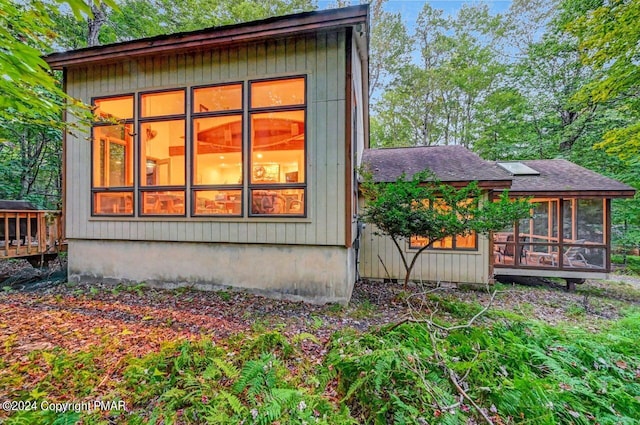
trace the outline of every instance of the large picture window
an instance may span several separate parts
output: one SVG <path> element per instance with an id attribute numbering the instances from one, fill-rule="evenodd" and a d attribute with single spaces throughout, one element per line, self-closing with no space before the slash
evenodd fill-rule
<path id="1" fill-rule="evenodd" d="M 95 121 L 93 128 L 92 159 L 92 177 L 93 215 L 148 216 L 227 216 L 231 217 L 262 216 L 306 216 L 306 80 L 303 76 L 194 87 L 190 90 L 176 89 L 94 99 Z"/>

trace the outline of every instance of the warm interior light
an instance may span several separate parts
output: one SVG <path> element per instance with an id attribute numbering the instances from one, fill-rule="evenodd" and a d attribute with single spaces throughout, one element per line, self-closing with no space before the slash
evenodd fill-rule
<path id="1" fill-rule="evenodd" d="M 263 155 L 260 153 L 258 153 L 257 156 L 257 158 L 261 159 L 262 157 L 263 159 Z"/>

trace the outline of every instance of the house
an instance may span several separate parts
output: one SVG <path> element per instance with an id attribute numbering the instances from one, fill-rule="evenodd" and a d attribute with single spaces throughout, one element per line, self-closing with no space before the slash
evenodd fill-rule
<path id="1" fill-rule="evenodd" d="M 72 280 L 108 280 L 144 282 L 165 286 L 188 285 L 204 289 L 232 286 L 290 298 L 321 302 L 347 302 L 355 280 L 355 253 L 357 189 L 354 170 L 368 139 L 368 5 L 359 6 L 298 14 L 247 23 L 52 54 L 45 58 L 52 69 L 63 70 L 66 93 L 94 107 L 95 123 L 88 129 L 66 133 L 64 144 L 64 204 L 69 256 L 69 275 Z M 77 117 L 67 116 L 69 123 L 77 123 Z"/>
<path id="2" fill-rule="evenodd" d="M 409 177 L 425 169 L 431 170 L 439 181 L 456 186 L 461 186 L 475 180 L 486 193 L 485 201 L 491 201 L 507 189 L 510 197 L 531 197 L 531 218 L 522 220 L 511 227 L 488 237 L 474 234 L 435 242 L 432 247 L 423 252 L 415 267 L 412 278 L 417 280 L 479 283 L 488 282 L 495 276 L 536 276 L 565 278 L 570 284 L 588 278 L 605 278 L 610 270 L 611 230 L 611 199 L 635 196 L 635 190 L 631 187 L 562 159 L 503 162 L 488 162 L 461 146 L 434 146 L 428 147 L 369 149 L 364 152 L 363 160 L 370 168 L 377 183 L 392 182 L 404 173 Z M 366 228 L 362 236 L 359 274 L 363 277 L 381 279 L 398 279 L 405 275 L 397 249 L 389 238 L 375 235 L 375 229 Z M 409 255 L 425 245 L 425 241 L 416 237 L 406 242 L 404 248 Z"/>
<path id="3" fill-rule="evenodd" d="M 357 166 L 364 162 L 371 166 L 379 183 L 429 168 L 441 181 L 460 186 L 476 180 L 486 192 L 486 202 L 508 188 L 513 196 L 534 196 L 533 217 L 488 238 L 476 234 L 439 241 L 422 254 L 412 277 L 428 281 L 487 282 L 497 273 L 573 277 L 604 276 L 609 269 L 610 199 L 633 195 L 633 189 L 566 162 L 542 161 L 500 164 L 485 161 L 461 146 L 448 146 L 368 150 L 368 5 L 312 12 L 53 54 L 45 58 L 52 68 L 63 71 L 66 92 L 94 107 L 94 122 L 84 130 L 77 117 L 69 115 L 66 120 L 81 127 L 67 133 L 64 140 L 64 213 L 70 280 L 140 282 L 167 287 L 187 285 L 202 289 L 241 288 L 278 297 L 322 303 L 349 301 L 357 274 L 367 278 L 400 278 L 400 258 L 390 240 L 375 235 L 369 225 L 363 232 L 357 221 L 358 205 Z M 404 247 L 409 253 L 427 242 L 414 237 Z"/>

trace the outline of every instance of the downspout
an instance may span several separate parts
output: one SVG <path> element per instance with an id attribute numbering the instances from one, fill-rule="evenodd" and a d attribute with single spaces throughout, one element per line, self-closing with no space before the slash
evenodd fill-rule
<path id="1" fill-rule="evenodd" d="M 360 261 L 359 256 L 361 240 L 362 235 L 364 228 L 365 230 L 366 224 L 358 219 L 357 224 L 356 236 L 353 242 L 353 247 L 355 251 L 355 255 L 356 263 L 355 261 L 356 271 L 356 282 L 359 282 L 361 279 L 359 268 Z"/>

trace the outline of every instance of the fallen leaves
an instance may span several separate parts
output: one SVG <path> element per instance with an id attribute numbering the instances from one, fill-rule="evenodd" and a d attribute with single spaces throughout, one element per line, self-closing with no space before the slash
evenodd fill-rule
<path id="1" fill-rule="evenodd" d="M 114 388 L 128 357 L 140 357 L 152 352 L 158 352 L 164 344 L 185 339 L 195 340 L 204 336 L 219 344 L 231 336 L 277 329 L 291 341 L 296 341 L 305 360 L 311 364 L 321 364 L 326 354 L 326 343 L 336 330 L 347 327 L 363 331 L 373 327 L 396 322 L 411 312 L 401 285 L 362 283 L 355 286 L 351 305 L 347 307 L 333 305 L 321 306 L 265 298 L 235 291 L 203 292 L 181 289 L 172 291 L 102 284 L 61 285 L 32 292 L 0 293 L 0 400 L 4 400 L 17 390 L 23 393 L 36 390 L 46 374 L 75 374 L 73 379 L 84 379 L 94 390 L 93 396 L 107 394 Z M 566 306 L 581 302 L 583 295 L 550 288 L 530 288 L 517 286 L 498 294 L 493 308 L 523 314 L 552 323 L 599 318 L 617 317 L 620 299 L 592 296 L 590 312 L 583 318 L 567 316 Z M 462 291 L 450 288 L 436 292 L 438 299 L 430 300 L 421 287 L 411 287 L 413 300 L 420 298 L 436 307 L 440 299 L 451 299 L 484 305 L 490 296 L 482 291 Z M 49 398 L 60 400 L 78 400 L 71 385 L 63 377 L 46 388 Z M 81 360 L 65 369 L 58 366 L 60 355 L 83 355 L 89 353 Z M 335 381 L 326 387 L 325 396 L 337 397 Z M 613 363 L 624 371 L 630 367 L 622 360 Z M 440 305 L 437 313 L 444 316 L 448 314 Z M 565 350 L 560 346 L 552 346 L 549 350 Z M 604 284 L 598 282 L 596 288 L 602 288 Z M 639 300 L 635 299 L 631 303 L 637 305 Z M 640 378 L 640 370 L 634 373 Z"/>
<path id="2" fill-rule="evenodd" d="M 88 385 L 94 385 L 93 397 L 108 392 L 116 383 L 111 381 L 120 375 L 123 359 L 159 351 L 163 344 L 184 339 L 197 339 L 205 336 L 215 341 L 260 329 L 277 328 L 290 339 L 296 340 L 305 356 L 313 363 L 320 364 L 326 352 L 324 346 L 333 332 L 340 327 L 351 326 L 364 330 L 371 326 L 392 321 L 401 314 L 402 306 L 388 309 L 382 314 L 371 314 L 368 319 L 352 319 L 344 309 L 338 314 L 329 306 L 310 306 L 298 302 L 276 301 L 239 292 L 225 293 L 205 293 L 187 290 L 170 291 L 142 288 L 133 291 L 121 286 L 60 285 L 54 288 L 35 292 L 0 294 L 0 366 L 7 372 L 0 372 L 0 400 L 8 398 L 16 391 L 24 392 L 35 389 L 47 374 L 53 373 L 60 354 L 91 353 L 84 364 L 78 363 L 69 368 L 80 375 L 90 362 L 88 374 L 93 374 Z M 48 391 L 48 397 L 57 400 L 77 399 L 70 384 L 52 384 Z"/>

